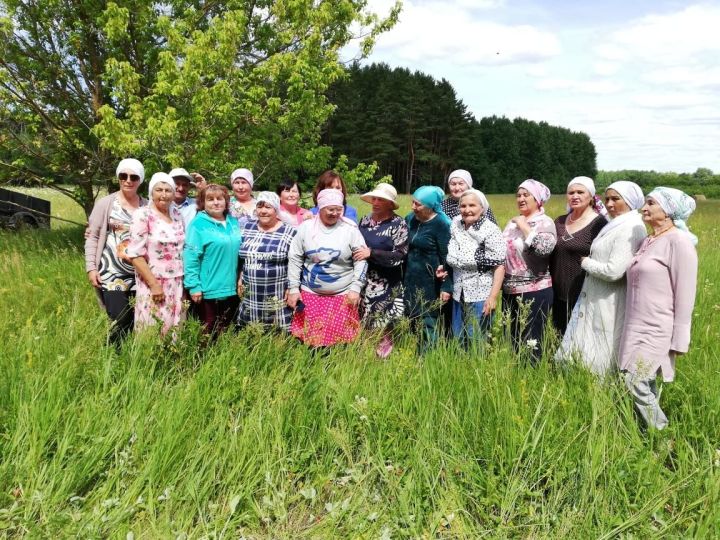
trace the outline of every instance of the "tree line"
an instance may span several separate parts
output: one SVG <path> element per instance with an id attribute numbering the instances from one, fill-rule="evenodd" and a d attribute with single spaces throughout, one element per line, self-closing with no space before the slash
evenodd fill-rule
<path id="1" fill-rule="evenodd" d="M 662 172 L 635 170 L 600 171 L 597 176 L 597 186 L 605 187 L 617 180 L 627 180 L 635 182 L 647 192 L 655 186 L 668 186 L 680 189 L 691 195 L 702 195 L 713 198 L 720 198 L 720 174 L 715 174 L 711 169 L 702 167 L 691 173 Z"/>
<path id="2" fill-rule="evenodd" d="M 468 169 L 485 191 L 493 193 L 512 193 L 521 180 L 532 177 L 542 181 L 553 190 L 564 189 L 569 178 L 580 175 L 595 176 L 597 172 L 595 148 L 588 135 L 542 122 L 494 116 L 476 119 L 447 80 L 437 80 L 426 74 L 404 68 L 392 69 L 383 63 L 364 66 L 355 63 L 348 68 L 347 76 L 334 83 L 328 90 L 329 101 L 337 108 L 326 124 L 323 134 L 323 142 L 332 148 L 335 156 L 346 155 L 350 164 L 377 162 L 377 175 L 390 175 L 399 191 L 410 192 L 419 185 L 430 184 L 441 185 L 454 168 Z"/>

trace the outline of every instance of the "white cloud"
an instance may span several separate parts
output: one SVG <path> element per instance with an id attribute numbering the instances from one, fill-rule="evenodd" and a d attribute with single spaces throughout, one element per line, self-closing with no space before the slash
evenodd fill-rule
<path id="1" fill-rule="evenodd" d="M 561 53 L 560 40 L 552 33 L 526 24 L 510 25 L 498 23 L 484 19 L 481 12 L 470 10 L 467 6 L 470 2 L 450 4 L 436 1 L 426 2 L 407 2 L 404 6 L 398 24 L 392 31 L 379 37 L 373 57 L 386 57 L 390 54 L 400 62 L 415 63 L 436 61 L 463 66 L 475 64 L 486 65 L 504 65 L 520 63 L 531 63 L 549 59 Z"/>
<path id="2" fill-rule="evenodd" d="M 620 68 L 620 64 L 613 62 L 602 61 L 600 62 L 596 62 L 593 67 L 593 71 L 598 75 L 603 76 L 610 76 L 616 74 Z"/>
<path id="3" fill-rule="evenodd" d="M 541 90 L 566 90 L 579 93 L 588 94 L 613 94 L 621 91 L 623 87 L 621 83 L 605 80 L 575 80 L 556 78 L 546 78 L 536 83 L 535 88 Z"/>
<path id="4" fill-rule="evenodd" d="M 650 109 L 658 109 L 662 110 L 673 109 L 685 109 L 711 103 L 714 101 L 711 97 L 691 93 L 674 92 L 670 93 L 650 93 L 635 95 L 632 100 L 635 105 Z"/>

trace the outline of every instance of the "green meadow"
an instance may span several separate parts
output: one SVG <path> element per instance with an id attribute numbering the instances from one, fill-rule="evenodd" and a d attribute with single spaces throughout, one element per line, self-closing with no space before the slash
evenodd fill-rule
<path id="1" fill-rule="evenodd" d="M 720 239 L 717 226 L 719 201 L 703 201 L 688 223 L 699 237 L 700 268 L 691 352 L 678 360 L 677 381 L 663 386 L 662 401 L 672 423 L 666 431 L 645 433 L 639 428 L 624 388 L 617 380 L 599 381 L 577 366 L 545 363 L 534 369 L 509 351 L 503 318 L 497 316 L 492 344 L 483 352 L 464 352 L 448 341 L 420 358 L 415 354 L 416 337 L 406 331 L 388 361 L 378 361 L 373 353 L 377 336 L 367 335 L 356 343 L 316 356 L 293 340 L 255 328 L 224 336 L 210 349 L 199 346 L 197 323 L 188 323 L 175 344 L 148 334 L 128 340 L 119 352 L 104 344 L 108 323 L 84 274 L 82 227 L 56 221 L 51 230 L 0 233 L 0 538 L 283 538 L 716 538 L 720 533 Z M 82 209 L 63 197 L 42 192 L 53 201 L 53 213 L 83 223 Z M 488 197 L 502 226 L 514 213 L 514 196 Z M 564 196 L 553 196 L 547 210 L 554 217 L 564 210 Z M 370 208 L 354 196 L 351 202 L 364 214 Z M 402 213 L 409 210 L 409 198 L 403 197 Z"/>

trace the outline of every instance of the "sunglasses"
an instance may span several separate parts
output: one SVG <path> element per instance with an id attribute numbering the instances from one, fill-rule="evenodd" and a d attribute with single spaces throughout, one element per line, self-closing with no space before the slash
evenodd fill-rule
<path id="1" fill-rule="evenodd" d="M 140 176 L 136 174 L 132 174 L 128 175 L 128 173 L 119 173 L 117 178 L 121 181 L 127 181 L 128 179 L 133 182 L 139 182 L 140 180 Z"/>

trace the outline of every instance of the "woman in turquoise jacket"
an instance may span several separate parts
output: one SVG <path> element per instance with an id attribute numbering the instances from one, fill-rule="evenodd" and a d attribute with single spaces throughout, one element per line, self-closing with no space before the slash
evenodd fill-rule
<path id="1" fill-rule="evenodd" d="M 226 329 L 233 321 L 237 313 L 239 302 L 237 294 L 238 264 L 238 253 L 242 240 L 242 235 L 237 219 L 229 215 L 229 191 L 223 186 L 211 183 L 200 194 L 197 200 L 198 213 L 188 226 L 184 251 L 184 286 L 189 291 L 192 302 L 198 304 L 198 312 L 204 326 L 204 333 L 214 336 Z"/>

